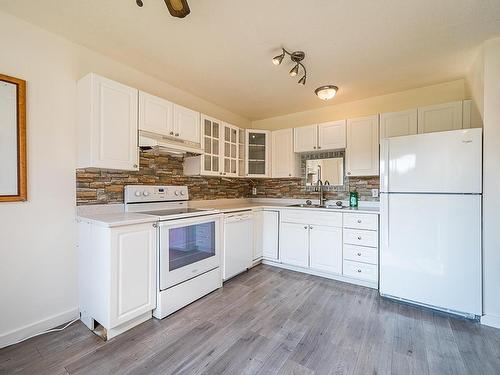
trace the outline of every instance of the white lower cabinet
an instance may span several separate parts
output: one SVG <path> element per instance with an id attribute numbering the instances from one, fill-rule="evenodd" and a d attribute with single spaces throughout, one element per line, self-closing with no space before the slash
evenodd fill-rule
<path id="1" fill-rule="evenodd" d="M 89 222 L 79 222 L 78 254 L 79 258 L 79 307 L 81 315 L 81 319 L 88 327 L 107 339 L 111 338 L 152 317 L 152 311 L 156 306 L 156 230 L 152 223 L 129 225 L 112 228 L 96 225 Z"/>
<path id="2" fill-rule="evenodd" d="M 342 271 L 342 229 L 340 228 L 324 226 L 310 226 L 310 268 L 316 270 L 340 274 Z"/>
<path id="3" fill-rule="evenodd" d="M 323 210 L 282 209 L 280 213 L 279 254 L 278 262 L 270 262 L 276 265 L 301 271 L 374 288 L 378 288 L 378 214 L 367 213 L 331 212 Z"/>
<path id="4" fill-rule="evenodd" d="M 281 224 L 281 233 L 280 256 L 280 261 L 286 264 L 302 267 L 309 267 L 309 224 L 288 223 L 286 222 Z"/>

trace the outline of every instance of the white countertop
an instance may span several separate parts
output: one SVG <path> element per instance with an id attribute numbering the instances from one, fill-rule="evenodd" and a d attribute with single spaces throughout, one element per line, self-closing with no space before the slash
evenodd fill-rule
<path id="1" fill-rule="evenodd" d="M 291 204 L 304 203 L 304 200 L 288 199 L 257 199 L 253 200 L 241 199 L 219 199 L 221 200 L 191 201 L 188 202 L 189 207 L 198 208 L 204 208 L 218 211 L 224 213 L 228 213 L 246 210 L 271 209 L 280 209 L 311 210 L 325 212 L 352 213 L 358 213 L 379 214 L 379 210 L 378 203 L 370 202 L 362 202 L 361 207 L 357 208 L 330 209 L 314 207 L 289 207 Z M 99 205 L 97 206 L 86 206 L 78 207 L 78 213 L 77 220 L 108 227 L 114 227 L 135 224 L 155 222 L 158 218 L 154 216 L 130 212 L 124 212 L 124 205 Z"/>
<path id="2" fill-rule="evenodd" d="M 89 222 L 98 225 L 108 227 L 114 227 L 135 224 L 148 223 L 152 223 L 157 221 L 157 217 L 138 213 L 128 212 L 114 212 L 110 213 L 83 213 L 77 216 L 77 221 L 84 222 Z"/>

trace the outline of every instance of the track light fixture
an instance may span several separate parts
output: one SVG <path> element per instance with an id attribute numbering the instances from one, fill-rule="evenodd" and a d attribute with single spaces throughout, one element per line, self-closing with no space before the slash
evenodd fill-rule
<path id="1" fill-rule="evenodd" d="M 273 64 L 277 66 L 281 64 L 286 54 L 290 57 L 291 61 L 295 62 L 295 66 L 290 70 L 289 74 L 292 78 L 299 74 L 300 67 L 304 70 L 304 74 L 298 82 L 299 84 L 304 86 L 306 82 L 307 74 L 306 68 L 302 63 L 305 57 L 305 53 L 302 51 L 298 51 L 290 52 L 283 48 L 282 49 L 282 54 L 275 56 L 272 60 Z"/>

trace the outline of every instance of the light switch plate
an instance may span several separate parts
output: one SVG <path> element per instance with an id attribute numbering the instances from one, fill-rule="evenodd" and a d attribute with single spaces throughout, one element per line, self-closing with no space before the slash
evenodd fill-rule
<path id="1" fill-rule="evenodd" d="M 371 189 L 372 195 L 372 197 L 377 198 L 375 197 L 379 197 L 379 189 Z"/>
<path id="2" fill-rule="evenodd" d="M 257 195 L 257 189 L 258 188 L 254 187 L 252 189 L 252 195 Z"/>

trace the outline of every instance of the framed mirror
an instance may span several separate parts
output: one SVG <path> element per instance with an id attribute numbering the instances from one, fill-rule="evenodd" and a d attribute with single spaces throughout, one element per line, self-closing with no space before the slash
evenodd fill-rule
<path id="1" fill-rule="evenodd" d="M 25 201 L 27 197 L 26 154 L 26 82 L 20 79 L 0 74 L 0 202 L 15 201 Z"/>
<path id="2" fill-rule="evenodd" d="M 327 182 L 332 186 L 344 186 L 344 157 L 334 157 L 336 158 L 314 159 L 306 160 L 306 186 L 316 186 L 319 180 L 321 180 L 323 184 Z"/>

